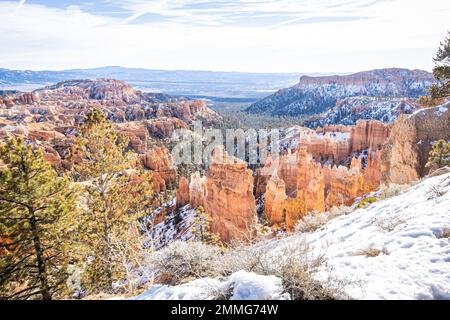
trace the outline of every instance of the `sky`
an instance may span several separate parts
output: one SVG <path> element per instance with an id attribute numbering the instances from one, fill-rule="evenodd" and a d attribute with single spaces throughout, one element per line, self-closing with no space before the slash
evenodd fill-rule
<path id="1" fill-rule="evenodd" d="M 431 70 L 433 66 L 432 58 L 450 27 L 450 0 L 213 0 L 101 0 L 97 1 L 41 0 L 0 1 L 0 68 L 42 70 L 54 70 L 108 66 L 118 66 L 173 70 L 196 70 L 262 72 L 353 72 L 378 68 L 391 67 Z"/>

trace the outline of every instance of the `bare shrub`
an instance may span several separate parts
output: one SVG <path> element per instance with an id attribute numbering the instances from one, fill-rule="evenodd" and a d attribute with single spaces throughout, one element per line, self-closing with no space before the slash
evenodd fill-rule
<path id="1" fill-rule="evenodd" d="M 431 185 L 428 192 L 428 200 L 430 200 L 438 198 L 446 194 L 447 191 L 439 184 L 435 184 L 437 185 Z"/>
<path id="2" fill-rule="evenodd" d="M 137 291 L 147 288 L 153 284 L 154 278 L 153 272 L 148 268 L 154 251 L 146 247 L 145 243 L 148 237 L 148 233 L 141 234 L 138 230 L 143 230 L 140 223 L 131 223 L 127 234 L 130 236 L 124 237 L 118 236 L 115 232 L 111 232 L 108 246 L 110 255 L 108 258 L 113 264 L 113 271 L 121 280 L 113 282 L 113 288 L 115 293 L 123 293 L 129 295 L 135 295 Z"/>
<path id="3" fill-rule="evenodd" d="M 385 199 L 400 195 L 403 191 L 409 187 L 408 185 L 401 185 L 395 184 L 392 184 L 388 185 L 384 185 L 380 188 L 381 194 L 381 198 Z"/>
<path id="4" fill-rule="evenodd" d="M 157 279 L 159 283 L 174 285 L 180 284 L 196 278 L 218 276 L 216 264 L 221 255 L 221 251 L 219 247 L 205 244 L 198 242 L 188 242 L 176 241 L 158 251 L 151 258 L 150 265 L 157 275 Z"/>
<path id="5" fill-rule="evenodd" d="M 428 199 L 429 200 L 435 199 L 441 197 L 447 193 L 447 191 L 448 190 L 444 189 L 450 185 L 450 178 L 448 177 L 444 179 L 443 179 L 439 182 L 429 187 L 428 196 L 429 196 Z"/>
<path id="6" fill-rule="evenodd" d="M 362 249 L 360 250 L 355 253 L 355 255 L 360 256 L 362 255 L 366 257 L 376 257 L 380 255 L 382 253 L 386 255 L 390 254 L 389 253 L 386 248 L 384 248 L 381 250 L 372 246 L 369 247 L 364 249 Z"/>
<path id="7" fill-rule="evenodd" d="M 450 240 L 450 228 L 445 228 L 439 233 L 438 238 L 442 239 L 443 238 L 449 238 Z"/>
<path id="8" fill-rule="evenodd" d="M 319 281 L 314 278 L 320 268 L 325 267 L 326 263 L 323 254 L 315 255 L 306 243 L 302 242 L 294 245 L 275 249 L 267 244 L 249 247 L 241 246 L 230 249 L 222 256 L 221 262 L 218 267 L 223 275 L 227 276 L 240 270 L 243 270 L 263 275 L 273 275 L 281 278 L 285 292 L 290 293 L 291 299 L 300 300 L 311 300 L 338 299 L 345 298 L 344 289 L 344 282 L 333 279 L 328 279 L 325 281 Z"/>
<path id="9" fill-rule="evenodd" d="M 378 218 L 376 222 L 376 226 L 382 231 L 386 232 L 390 232 L 394 231 L 397 226 L 406 223 L 406 220 L 398 217 L 386 217 L 382 218 Z"/>
<path id="10" fill-rule="evenodd" d="M 295 232 L 302 233 L 314 232 L 319 229 L 331 220 L 342 215 L 348 214 L 352 211 L 352 207 L 339 206 L 341 207 L 335 207 L 331 208 L 328 212 L 320 213 L 312 213 L 305 216 L 296 223 L 295 228 Z"/>

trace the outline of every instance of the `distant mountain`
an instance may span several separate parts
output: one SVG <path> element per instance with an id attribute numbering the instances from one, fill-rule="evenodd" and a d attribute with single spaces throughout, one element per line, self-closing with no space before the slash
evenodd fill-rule
<path id="1" fill-rule="evenodd" d="M 253 102 L 281 88 L 295 84 L 299 75 L 292 73 L 251 73 L 229 72 L 195 71 L 178 70 L 173 71 L 161 70 L 153 70 L 138 68 L 126 68 L 113 66 L 89 69 L 79 69 L 56 71 L 25 71 L 0 69 L 0 90 L 3 88 L 30 91 L 43 86 L 71 79 L 85 79 L 112 78 L 125 81 L 137 89 L 152 92 L 161 92 L 173 95 L 178 95 L 190 97 L 194 96 L 214 100 L 218 98 L 226 98 L 231 101 L 242 102 L 242 98 L 247 102 Z"/>
<path id="2" fill-rule="evenodd" d="M 361 72 L 349 75 L 316 77 L 306 76 L 301 77 L 299 83 L 292 87 L 281 90 L 255 103 L 248 108 L 247 112 L 275 115 L 300 115 L 313 116 L 309 122 L 311 126 L 336 123 L 353 124 L 359 119 L 375 119 L 387 122 L 393 121 L 401 113 L 409 113 L 418 108 L 414 101 L 418 96 L 426 94 L 426 90 L 434 81 L 432 74 L 426 71 L 392 68 Z"/>

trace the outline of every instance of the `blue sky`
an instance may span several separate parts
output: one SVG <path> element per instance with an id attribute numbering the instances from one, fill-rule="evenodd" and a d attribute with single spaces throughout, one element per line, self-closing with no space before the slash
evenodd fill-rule
<path id="1" fill-rule="evenodd" d="M 449 29 L 450 6 L 447 0 L 314 0 L 217 0 L 213 1 L 195 0 L 103 0 L 99 1 L 43 0 L 22 0 L 18 1 L 0 1 L 0 40 L 3 45 L 0 51 L 0 67 L 19 69 L 58 69 L 115 65 L 150 68 L 269 72 L 347 72 L 395 66 L 430 70 L 433 66 L 432 57 L 439 43 Z"/>

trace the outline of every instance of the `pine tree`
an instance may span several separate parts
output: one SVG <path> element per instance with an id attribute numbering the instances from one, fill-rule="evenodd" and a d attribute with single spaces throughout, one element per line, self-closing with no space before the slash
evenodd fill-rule
<path id="1" fill-rule="evenodd" d="M 0 299 L 40 299 L 49 300 L 60 294 L 64 288 L 66 274 L 64 266 L 65 262 L 64 248 L 66 239 L 64 234 L 72 229 L 67 223 L 71 219 L 65 219 L 72 213 L 76 211 L 75 203 L 76 197 L 75 189 L 71 187 L 67 178 L 58 176 L 49 163 L 44 160 L 43 153 L 19 138 L 10 140 L 0 148 L 0 159 L 6 165 L 0 169 L 0 247 L 4 248 L 0 256 Z"/>
<path id="2" fill-rule="evenodd" d="M 439 83 L 432 86 L 430 90 L 431 96 L 433 99 L 444 98 L 450 96 L 450 31 L 447 37 L 441 43 L 437 53 L 433 60 L 435 61 L 436 65 L 433 70 L 433 76 L 437 79 Z"/>
<path id="3" fill-rule="evenodd" d="M 101 112 L 95 109 L 88 115 L 84 124 L 80 127 L 76 145 L 76 151 L 81 161 L 74 166 L 74 174 L 83 184 L 83 195 L 85 206 L 85 211 L 79 218 L 79 230 L 78 234 L 80 245 L 81 261 L 86 265 L 85 279 L 85 285 L 90 289 L 90 293 L 111 291 L 113 283 L 124 280 L 126 273 L 123 261 L 124 253 L 123 248 L 137 249 L 139 242 L 132 243 L 139 235 L 138 219 L 150 213 L 152 196 L 151 181 L 151 175 L 145 172 L 134 154 L 128 151 L 128 141 L 125 136 L 117 134 Z"/>
<path id="4" fill-rule="evenodd" d="M 442 103 L 444 98 L 450 97 L 450 31 L 448 35 L 441 44 L 436 55 L 433 59 L 436 65 L 433 69 L 433 74 L 434 78 L 439 82 L 431 86 L 429 90 L 430 96 L 421 96 L 416 102 L 423 107 L 429 107 L 438 105 Z"/>
<path id="5" fill-rule="evenodd" d="M 194 217 L 192 221 L 192 231 L 196 239 L 208 244 L 217 245 L 221 245 L 220 239 L 218 235 L 210 231 L 210 226 L 212 219 L 205 211 L 202 206 L 201 206 L 196 209 Z"/>
<path id="6" fill-rule="evenodd" d="M 430 151 L 429 156 L 428 162 L 426 166 L 431 168 L 436 169 L 446 166 L 450 166 L 450 143 L 442 139 L 441 139 L 434 144 L 432 150 Z"/>

